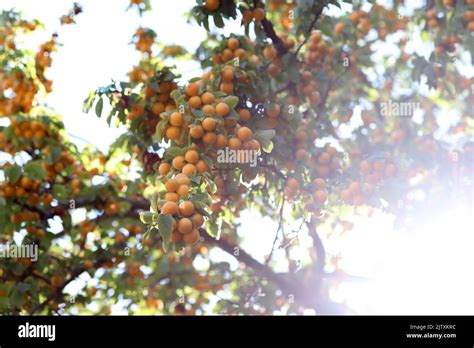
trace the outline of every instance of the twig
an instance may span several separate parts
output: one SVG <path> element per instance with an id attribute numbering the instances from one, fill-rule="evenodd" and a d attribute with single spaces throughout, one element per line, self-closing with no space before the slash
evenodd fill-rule
<path id="1" fill-rule="evenodd" d="M 301 49 L 306 43 L 309 38 L 311 33 L 315 26 L 317 21 L 320 17 L 326 5 L 323 5 L 317 12 L 316 10 L 315 16 L 311 22 L 304 39 L 297 48 L 294 53 L 295 57 Z"/>
<path id="2" fill-rule="evenodd" d="M 278 229 L 277 230 L 273 241 L 271 250 L 265 262 L 265 265 L 268 265 L 272 257 L 278 237 L 283 228 L 283 215 L 285 203 L 285 198 L 283 193 L 282 198 L 282 202 L 281 207 L 279 213 Z"/>

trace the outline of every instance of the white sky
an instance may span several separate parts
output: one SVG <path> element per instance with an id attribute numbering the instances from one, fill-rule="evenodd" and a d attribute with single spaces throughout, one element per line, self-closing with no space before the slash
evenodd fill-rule
<path id="1" fill-rule="evenodd" d="M 59 26 L 59 17 L 71 10 L 74 1 L 64 0 L 35 1 L 31 0 L 1 0 L 0 9 L 14 8 L 23 12 L 27 18 L 38 18 L 46 27 L 46 31 L 40 31 L 36 34 L 34 50 L 41 41 L 47 40 L 52 32 L 57 31 L 59 35 L 58 41 L 63 45 L 53 55 L 53 65 L 48 71 L 48 76 L 54 81 L 53 86 L 54 90 L 48 98 L 49 105 L 63 116 L 69 134 L 82 138 L 106 152 L 110 143 L 116 138 L 120 131 L 114 128 L 109 128 L 104 121 L 97 118 L 92 111 L 89 116 L 82 113 L 82 103 L 90 91 L 107 84 L 113 79 L 122 80 L 127 72 L 139 61 L 139 53 L 129 43 L 135 31 L 140 25 L 148 27 L 156 31 L 160 42 L 167 44 L 177 43 L 191 50 L 195 49 L 205 36 L 205 31 L 187 24 L 183 14 L 191 8 L 193 1 L 187 0 L 173 1 L 173 9 L 169 9 L 169 1 L 163 0 L 153 1 L 155 11 L 146 13 L 141 19 L 135 9 L 126 10 L 129 0 L 84 0 L 80 2 L 84 10 L 77 18 L 77 24 L 63 26 Z M 187 77 L 194 77 L 193 72 L 198 73 L 197 65 L 190 62 L 183 62 L 179 67 L 180 71 L 187 72 Z M 85 145 L 83 141 L 75 141 L 81 146 Z"/>
<path id="2" fill-rule="evenodd" d="M 47 75 L 54 80 L 54 91 L 48 98 L 49 105 L 63 116 L 68 132 L 86 141 L 71 139 L 81 146 L 90 143 L 105 151 L 121 131 L 115 128 L 109 128 L 103 119 L 98 119 L 93 113 L 86 115 L 82 113 L 82 103 L 90 91 L 111 81 L 123 79 L 132 66 L 138 62 L 139 55 L 129 43 L 134 32 L 140 25 L 154 29 L 157 33 L 159 41 L 166 44 L 179 44 L 193 51 L 205 37 L 205 31 L 195 25 L 188 25 L 183 14 L 191 8 L 195 2 L 191 0 L 168 1 L 164 0 L 151 1 L 154 10 L 140 18 L 134 9 L 125 12 L 129 0 L 85 0 L 79 1 L 85 11 L 77 19 L 78 24 L 59 27 L 59 17 L 71 10 L 74 0 L 1 0 L 0 10 L 13 8 L 23 11 L 27 18 L 37 18 L 46 25 L 46 31 L 36 34 L 34 49 L 54 31 L 59 31 L 59 40 L 63 45 L 53 56 L 53 66 Z M 452 230 L 449 211 L 441 222 L 412 235 L 399 235 L 392 231 L 386 217 L 363 222 L 343 238 L 326 242 L 328 250 L 345 254 L 344 267 L 352 273 L 377 278 L 376 283 L 353 285 L 345 284 L 340 289 L 340 294 L 362 313 L 458 314 L 474 312 L 474 306 L 471 296 L 474 291 L 471 267 L 474 263 L 467 247 L 472 244 L 472 232 L 467 231 L 467 223 Z M 270 250 L 276 228 L 275 224 L 252 213 L 242 213 L 242 229 L 246 236 L 242 246 L 262 261 L 264 257 Z M 200 73 L 195 63 L 184 62 L 178 68 L 188 79 Z M 448 238 L 445 232 L 450 229 L 451 234 Z M 447 256 L 440 261 L 440 254 Z"/>

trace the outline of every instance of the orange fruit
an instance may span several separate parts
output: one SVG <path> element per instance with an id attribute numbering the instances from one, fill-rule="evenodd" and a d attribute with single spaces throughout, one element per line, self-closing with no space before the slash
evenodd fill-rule
<path id="1" fill-rule="evenodd" d="M 236 150 L 241 149 L 242 145 L 242 141 L 238 138 L 236 137 L 232 137 L 234 138 L 229 139 L 228 144 L 229 148 L 233 150 Z"/>
<path id="2" fill-rule="evenodd" d="M 198 227 L 202 226 L 204 222 L 204 219 L 202 215 L 198 213 L 195 213 L 191 218 L 191 219 L 194 223 L 195 226 Z"/>
<path id="3" fill-rule="evenodd" d="M 298 190 L 300 185 L 299 186 L 299 182 L 295 179 L 293 178 L 289 178 L 287 182 L 287 187 L 294 191 Z"/>
<path id="4" fill-rule="evenodd" d="M 268 66 L 267 70 L 268 74 L 272 76 L 276 76 L 278 74 L 279 70 L 278 66 L 275 64 L 272 63 Z"/>
<path id="5" fill-rule="evenodd" d="M 251 22 L 253 18 L 253 14 L 251 10 L 245 10 L 242 15 L 242 20 L 244 24 L 247 24 Z"/>
<path id="6" fill-rule="evenodd" d="M 181 134 L 181 130 L 179 127 L 171 126 L 166 129 L 166 133 L 165 135 L 168 139 L 175 140 L 179 138 Z"/>
<path id="7" fill-rule="evenodd" d="M 358 11 L 356 11 L 351 13 L 350 18 L 353 23 L 353 24 L 357 24 L 359 21 L 361 17 L 361 13 Z"/>
<path id="8" fill-rule="evenodd" d="M 264 57 L 268 59 L 274 59 L 272 58 L 276 57 L 277 53 L 276 49 L 271 45 L 265 47 L 263 53 Z"/>
<path id="9" fill-rule="evenodd" d="M 253 14 L 251 10 L 245 10 L 243 14 L 242 12 L 242 22 L 245 24 L 247 24 L 251 22 L 253 18 Z"/>
<path id="10" fill-rule="evenodd" d="M 315 192 L 315 198 L 318 202 L 323 203 L 327 200 L 327 195 L 325 191 L 319 190 Z"/>
<path id="11" fill-rule="evenodd" d="M 177 191 L 178 196 L 181 197 L 185 195 L 189 192 L 189 188 L 190 189 L 188 185 L 180 185 Z"/>
<path id="12" fill-rule="evenodd" d="M 202 125 L 203 129 L 207 131 L 211 131 L 215 129 L 216 127 L 216 122 L 213 118 L 207 117 L 209 118 L 205 118 L 202 122 Z"/>
<path id="13" fill-rule="evenodd" d="M 204 131 L 201 125 L 198 125 L 191 128 L 190 129 L 190 133 L 191 137 L 195 139 L 199 139 L 199 138 L 203 137 L 204 133 Z"/>
<path id="14" fill-rule="evenodd" d="M 474 20 L 469 22 L 467 27 L 468 31 L 472 33 L 473 31 L 474 33 Z"/>
<path id="15" fill-rule="evenodd" d="M 279 105 L 277 104 L 275 104 L 270 107 L 266 109 L 266 113 L 268 117 L 272 118 L 276 118 L 279 116 L 281 109 Z"/>
<path id="16" fill-rule="evenodd" d="M 173 201 L 168 201 L 162 206 L 161 211 L 162 214 L 166 214 L 175 215 L 179 213 L 179 208 L 177 203 Z"/>
<path id="17" fill-rule="evenodd" d="M 184 167 L 185 163 L 185 158 L 182 156 L 176 156 L 172 161 L 172 165 L 175 169 L 180 170 Z"/>
<path id="18" fill-rule="evenodd" d="M 324 151 L 322 152 L 321 152 L 318 159 L 319 163 L 324 164 L 326 164 L 330 162 L 331 157 L 329 153 Z"/>
<path id="19" fill-rule="evenodd" d="M 234 57 L 240 57 L 238 58 L 243 59 L 247 54 L 247 53 L 244 49 L 240 48 L 239 48 L 234 51 Z M 238 78 L 245 78 L 246 73 L 242 76 Z"/>
<path id="20" fill-rule="evenodd" d="M 170 164 L 166 163 L 161 163 L 158 169 L 159 173 L 162 175 L 167 175 L 169 172 L 171 167 Z"/>
<path id="21" fill-rule="evenodd" d="M 165 106 L 164 104 L 160 102 L 155 102 L 157 103 L 154 103 L 152 108 L 152 112 L 155 116 L 159 116 L 161 113 L 165 111 Z"/>
<path id="22" fill-rule="evenodd" d="M 224 62 L 228 62 L 229 60 L 233 59 L 234 55 L 231 49 L 225 48 L 222 53 L 222 60 L 223 58 Z"/>
<path id="23" fill-rule="evenodd" d="M 238 138 L 243 141 L 248 141 L 252 139 L 252 131 L 250 128 L 246 127 L 240 127 L 237 133 Z"/>
<path id="24" fill-rule="evenodd" d="M 207 105 L 207 104 L 211 104 L 213 103 L 215 99 L 214 95 L 210 92 L 206 92 L 202 94 L 201 98 L 203 103 Z"/>
<path id="25" fill-rule="evenodd" d="M 189 102 L 190 109 L 191 108 L 196 109 L 200 109 L 202 105 L 202 102 L 200 97 L 198 96 L 194 96 L 190 98 L 188 102 Z"/>
<path id="26" fill-rule="evenodd" d="M 339 22 L 335 25 L 334 29 L 335 33 L 339 35 L 343 33 L 345 26 L 343 22 Z"/>
<path id="27" fill-rule="evenodd" d="M 209 168 L 207 162 L 203 160 L 199 160 L 196 165 L 196 168 L 199 173 L 201 173 L 208 172 Z"/>
<path id="28" fill-rule="evenodd" d="M 321 178 L 317 178 L 313 181 L 315 185 L 318 189 L 323 189 L 325 186 L 325 180 Z"/>
<path id="29" fill-rule="evenodd" d="M 220 91 L 226 94 L 233 94 L 233 90 L 234 86 L 232 82 L 223 81 L 220 85 L 219 88 Z"/>
<path id="30" fill-rule="evenodd" d="M 177 228 L 177 229 L 180 233 L 185 234 L 190 233 L 194 228 L 192 220 L 188 218 L 181 218 L 178 223 Z"/>
<path id="31" fill-rule="evenodd" d="M 182 169 L 182 173 L 188 176 L 193 174 L 196 173 L 197 170 L 195 165 L 190 163 L 186 164 L 185 164 Z"/>
<path id="32" fill-rule="evenodd" d="M 355 195 L 360 192 L 360 184 L 357 182 L 352 182 L 349 186 L 349 190 L 352 195 Z"/>
<path id="33" fill-rule="evenodd" d="M 61 286 L 63 282 L 63 278 L 59 275 L 55 275 L 51 277 L 51 285 L 56 288 Z"/>
<path id="34" fill-rule="evenodd" d="M 296 156 L 295 156 L 297 160 L 302 160 L 306 158 L 307 157 L 307 153 L 305 149 L 304 149 L 301 148 L 296 151 Z"/>
<path id="35" fill-rule="evenodd" d="M 216 147 L 219 148 L 224 148 L 227 144 L 227 138 L 222 134 L 218 134 L 216 138 Z"/>
<path id="36" fill-rule="evenodd" d="M 261 22 L 265 17 L 265 11 L 261 8 L 257 8 L 253 10 L 253 16 L 256 22 Z"/>
<path id="37" fill-rule="evenodd" d="M 179 211 L 180 215 L 185 217 L 189 217 L 193 215 L 195 210 L 194 204 L 190 201 L 184 201 L 179 204 Z"/>
<path id="38" fill-rule="evenodd" d="M 340 194 L 340 196 L 341 200 L 347 203 L 349 202 L 351 198 L 351 194 L 349 190 L 345 189 L 347 190 L 342 190 Z"/>
<path id="39" fill-rule="evenodd" d="M 215 110 L 214 106 L 210 105 L 205 105 L 202 109 L 202 111 L 206 114 L 213 115 L 215 114 Z"/>
<path id="40" fill-rule="evenodd" d="M 184 123 L 184 119 L 183 115 L 178 112 L 174 112 L 170 115 L 170 119 L 169 121 L 172 126 L 181 127 Z"/>
<path id="41" fill-rule="evenodd" d="M 250 120 L 251 118 L 251 114 L 249 110 L 247 109 L 241 109 L 237 112 L 239 113 L 239 117 L 240 121 L 245 122 Z"/>
<path id="42" fill-rule="evenodd" d="M 167 192 L 176 192 L 177 188 L 178 190 L 179 185 L 177 181 L 173 179 L 170 179 L 166 181 L 165 186 L 167 190 Z"/>
<path id="43" fill-rule="evenodd" d="M 180 173 L 176 175 L 174 179 L 178 182 L 179 185 L 190 185 L 191 182 L 188 176 L 182 173 Z"/>
<path id="44" fill-rule="evenodd" d="M 177 243 L 182 240 L 182 234 L 176 231 L 173 231 L 170 236 L 169 242 L 170 241 L 172 243 Z"/>
<path id="45" fill-rule="evenodd" d="M 223 117 L 227 115 L 230 111 L 230 107 L 225 103 L 221 102 L 216 105 L 216 112 L 219 116 Z"/>
<path id="46" fill-rule="evenodd" d="M 235 49 L 239 48 L 239 43 L 238 39 L 232 37 L 228 39 L 227 43 L 227 47 L 232 50 L 237 50 Z"/>
<path id="47" fill-rule="evenodd" d="M 218 9 L 220 2 L 219 0 L 206 0 L 205 3 L 205 7 L 210 11 L 216 11 L 214 10 Z"/>
<path id="48" fill-rule="evenodd" d="M 177 193 L 173 192 L 168 192 L 164 195 L 164 199 L 167 201 L 172 201 L 177 202 L 179 199 L 179 195 Z"/>
<path id="49" fill-rule="evenodd" d="M 222 72 L 221 75 L 222 80 L 228 82 L 232 81 L 234 78 L 234 73 L 231 67 L 225 67 Z"/>
<path id="50" fill-rule="evenodd" d="M 211 145 L 215 143 L 217 138 L 216 133 L 212 132 L 207 132 L 203 137 L 203 142 L 208 145 Z"/>
<path id="51" fill-rule="evenodd" d="M 195 164 L 198 162 L 199 158 L 199 153 L 195 150 L 188 150 L 185 155 L 185 160 L 189 163 Z"/>
<path id="52" fill-rule="evenodd" d="M 196 96 L 198 93 L 199 89 L 199 85 L 195 83 L 191 83 L 187 85 L 185 89 L 185 93 L 190 97 Z"/>
<path id="53" fill-rule="evenodd" d="M 199 232 L 197 229 L 193 229 L 190 233 L 183 235 L 183 241 L 187 244 L 194 244 L 199 240 L 200 236 Z"/>

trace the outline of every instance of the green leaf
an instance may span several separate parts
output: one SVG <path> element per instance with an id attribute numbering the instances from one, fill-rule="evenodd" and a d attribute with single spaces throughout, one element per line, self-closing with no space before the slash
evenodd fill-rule
<path id="1" fill-rule="evenodd" d="M 210 31 L 209 25 L 209 21 L 208 16 L 205 16 L 203 21 L 203 25 L 206 30 L 209 31 Z"/>
<path id="2" fill-rule="evenodd" d="M 0 309 L 6 309 L 10 306 L 9 303 L 9 302 L 8 298 L 4 297 L 0 297 Z"/>
<path id="3" fill-rule="evenodd" d="M 169 250 L 169 241 L 171 233 L 173 229 L 173 218 L 171 215 L 165 214 L 160 214 L 158 217 L 158 230 L 163 240 L 163 244 L 164 248 L 165 251 Z"/>
<path id="4" fill-rule="evenodd" d="M 224 22 L 221 15 L 219 13 L 215 13 L 213 16 L 214 22 L 216 26 L 216 27 L 221 28 L 225 27 L 224 26 Z"/>
<path id="5" fill-rule="evenodd" d="M 262 146 L 262 150 L 267 153 L 271 153 L 273 149 L 273 142 L 270 140 L 265 139 L 261 144 Z"/>
<path id="6" fill-rule="evenodd" d="M 38 180 L 40 181 L 45 179 L 46 177 L 46 172 L 42 165 L 37 161 L 29 161 L 31 162 L 27 163 L 24 169 L 25 174 L 32 179 Z"/>
<path id="7" fill-rule="evenodd" d="M 16 289 L 14 289 L 11 294 L 10 296 L 10 300 L 11 304 L 17 308 L 21 308 L 23 304 L 24 300 L 24 297 L 22 292 Z"/>
<path id="8" fill-rule="evenodd" d="M 21 167 L 16 165 L 14 165 L 5 169 L 5 174 L 8 179 L 9 183 L 11 183 L 13 184 L 17 182 L 20 177 L 22 173 Z"/>
<path id="9" fill-rule="evenodd" d="M 235 108 L 238 103 L 239 99 L 238 97 L 234 96 L 227 96 L 227 97 L 223 99 L 223 102 L 227 104 L 231 109 Z"/>
<path id="10" fill-rule="evenodd" d="M 94 100 L 96 96 L 96 95 L 95 91 L 93 91 L 89 93 L 88 97 L 84 100 L 83 107 L 83 111 L 84 113 L 88 113 L 90 110 L 93 104 Z"/>
<path id="11" fill-rule="evenodd" d="M 67 191 L 65 186 L 64 185 L 60 185 L 56 184 L 58 185 L 54 185 L 52 191 L 54 196 L 61 199 L 62 198 L 66 198 L 67 196 Z"/>
<path id="12" fill-rule="evenodd" d="M 268 140 L 272 140 L 276 133 L 277 132 L 273 129 L 266 129 L 264 130 L 259 130 L 256 132 L 256 136 L 259 137 L 264 138 Z"/>
<path id="13" fill-rule="evenodd" d="M 103 105 L 103 100 L 101 97 L 96 104 L 95 108 L 95 112 L 98 117 L 100 117 L 102 113 Z"/>
<path id="14" fill-rule="evenodd" d="M 212 198 L 211 197 L 208 193 L 201 192 L 193 195 L 190 199 L 190 201 L 194 203 L 195 205 L 200 203 L 204 203 L 204 204 L 209 206 L 212 202 Z"/>
<path id="15" fill-rule="evenodd" d="M 240 118 L 238 113 L 233 109 L 231 109 L 231 110 L 227 116 L 225 117 L 228 119 L 236 120 L 236 122 Z"/>
<path id="16" fill-rule="evenodd" d="M 30 284 L 24 283 L 18 283 L 16 286 L 16 287 L 21 293 L 25 293 L 26 291 L 30 290 L 31 286 Z"/>
<path id="17" fill-rule="evenodd" d="M 210 178 L 205 176 L 206 181 L 210 187 L 212 193 L 215 193 L 217 190 L 217 186 L 214 181 Z"/>
<path id="18" fill-rule="evenodd" d="M 165 154 L 165 158 L 166 160 L 170 160 L 178 156 L 183 156 L 189 148 L 182 148 L 175 146 L 174 147 L 170 147 L 166 152 Z"/>
<path id="19" fill-rule="evenodd" d="M 164 132 L 168 123 L 167 121 L 163 120 L 159 122 L 156 127 L 154 136 L 153 137 L 154 140 L 159 142 L 160 141 L 162 140 Z"/>
<path id="20" fill-rule="evenodd" d="M 142 222 L 143 223 L 148 225 L 153 223 L 155 220 L 155 214 L 151 212 L 140 212 L 140 219 Z"/>
<path id="21" fill-rule="evenodd" d="M 0 284 L 0 291 L 2 291 L 6 293 L 7 295 L 10 292 L 11 288 L 11 286 L 6 284 Z"/>
<path id="22" fill-rule="evenodd" d="M 62 151 L 60 147 L 58 146 L 53 146 L 51 150 L 51 158 L 53 162 L 53 163 L 59 161 L 61 154 Z"/>

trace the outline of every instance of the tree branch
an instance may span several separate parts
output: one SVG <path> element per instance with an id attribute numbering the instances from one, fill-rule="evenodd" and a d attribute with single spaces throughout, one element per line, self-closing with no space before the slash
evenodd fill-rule
<path id="1" fill-rule="evenodd" d="M 281 38 L 277 35 L 274 29 L 272 22 L 270 21 L 266 18 L 264 18 L 261 22 L 261 24 L 265 33 L 267 37 L 271 39 L 276 49 L 279 56 L 282 56 L 288 52 L 288 50 L 285 45 Z M 257 0 L 253 0 L 254 9 L 257 8 Z"/>
<path id="2" fill-rule="evenodd" d="M 270 281 L 280 287 L 281 291 L 288 295 L 295 294 L 295 280 L 290 278 L 290 274 L 276 273 L 268 266 L 263 264 L 256 260 L 250 255 L 239 247 L 238 247 L 224 239 L 217 240 L 211 237 L 204 231 L 203 231 L 202 235 L 205 242 L 208 244 L 216 246 L 220 248 L 224 251 L 233 256 L 238 260 L 254 270 L 259 275 L 265 277 Z M 238 255 L 235 254 L 238 249 Z"/>
<path id="3" fill-rule="evenodd" d="M 81 266 L 71 272 L 71 276 L 61 284 L 61 286 L 55 289 L 55 292 L 48 296 L 47 299 L 31 310 L 30 315 L 36 314 L 46 307 L 52 300 L 61 298 L 64 294 L 63 295 L 63 290 L 68 284 L 74 280 L 81 274 L 86 271 L 85 266 Z M 108 260 L 104 259 L 98 259 L 94 264 L 94 268 L 98 268 Z"/>
<path id="4" fill-rule="evenodd" d="M 320 9 L 315 12 L 315 15 L 308 29 L 304 39 L 297 48 L 294 53 L 295 57 L 301 49 L 306 43 L 310 36 L 310 35 L 314 28 L 324 9 L 326 5 L 323 5 Z"/>

